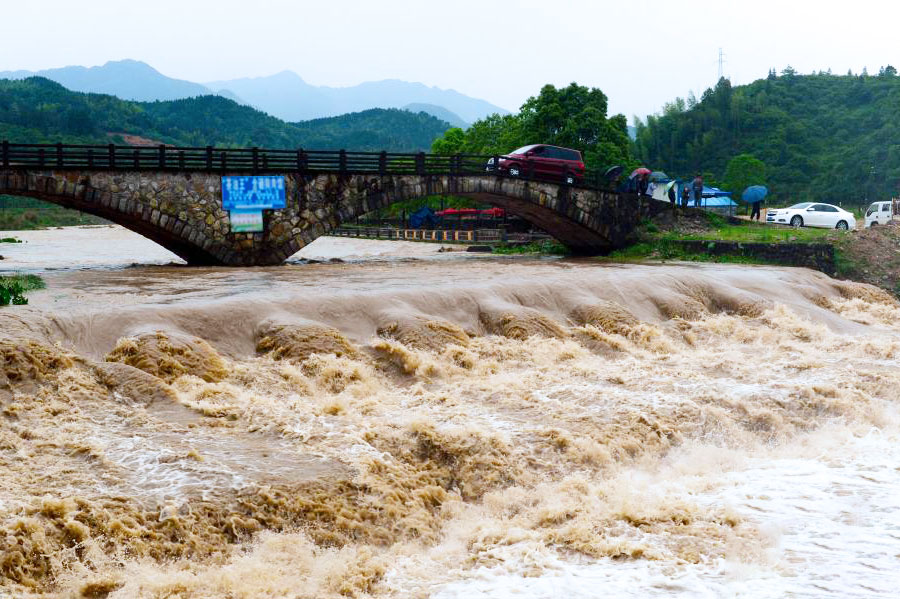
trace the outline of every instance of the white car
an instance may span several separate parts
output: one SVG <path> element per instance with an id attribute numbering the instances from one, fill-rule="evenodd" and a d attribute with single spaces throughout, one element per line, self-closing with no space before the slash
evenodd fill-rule
<path id="1" fill-rule="evenodd" d="M 788 225 L 796 227 L 810 227 L 833 228 L 844 230 L 851 230 L 856 228 L 856 220 L 852 213 L 848 212 L 837 206 L 828 204 L 807 202 L 797 204 L 785 209 L 767 210 L 767 223 Z"/>

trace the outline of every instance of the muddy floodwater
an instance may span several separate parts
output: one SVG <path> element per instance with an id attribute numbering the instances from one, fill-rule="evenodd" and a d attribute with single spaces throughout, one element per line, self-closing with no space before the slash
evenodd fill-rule
<path id="1" fill-rule="evenodd" d="M 0 308 L 0 597 L 220 598 L 343 597 L 523 598 L 578 597 L 897 597 L 900 556 L 900 304 L 884 291 L 803 269 L 729 265 L 603 263 L 595 260 L 478 256 L 424 244 L 322 238 L 278 268 L 188 268 L 163 249 L 116 226 L 13 233 L 27 243 L 0 245 L 0 270 L 43 275 L 48 288 L 30 293 L 30 305 Z"/>

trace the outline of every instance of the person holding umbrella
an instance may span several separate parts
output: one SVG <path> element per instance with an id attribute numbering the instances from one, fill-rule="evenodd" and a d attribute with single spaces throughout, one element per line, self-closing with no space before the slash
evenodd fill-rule
<path id="1" fill-rule="evenodd" d="M 742 200 L 745 202 L 750 203 L 752 207 L 752 211 L 750 216 L 750 220 L 756 219 L 758 222 L 761 217 L 761 204 L 766 196 L 768 191 L 767 187 L 760 185 L 754 185 L 746 188 L 742 194 Z"/>
<path id="2" fill-rule="evenodd" d="M 647 195 L 647 192 L 649 184 L 651 171 L 647 168 L 641 167 L 633 171 L 630 176 L 630 180 L 634 182 L 634 191 L 639 195 Z"/>
<path id="3" fill-rule="evenodd" d="M 675 211 L 677 203 L 676 181 L 673 180 L 666 185 L 667 196 L 670 202 L 673 213 Z"/>

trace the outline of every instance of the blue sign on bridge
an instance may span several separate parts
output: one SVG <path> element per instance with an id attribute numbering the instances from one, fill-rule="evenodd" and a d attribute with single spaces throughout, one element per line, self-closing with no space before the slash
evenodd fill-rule
<path id="1" fill-rule="evenodd" d="M 280 209 L 285 208 L 285 185 L 283 176 L 227 176 L 222 178 L 222 196 L 223 210 L 247 210 Z"/>

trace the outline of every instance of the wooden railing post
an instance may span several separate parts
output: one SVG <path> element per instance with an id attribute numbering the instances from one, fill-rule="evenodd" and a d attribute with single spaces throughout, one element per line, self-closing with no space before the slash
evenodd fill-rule
<path id="1" fill-rule="evenodd" d="M 302 172 L 306 170 L 305 157 L 304 152 L 302 148 L 298 148 L 296 154 L 296 160 L 297 164 L 296 165 L 297 171 Z"/>
<path id="2" fill-rule="evenodd" d="M 135 149 L 133 152 L 133 167 L 136 169 L 140 169 L 140 153 L 139 149 Z"/>
<path id="3" fill-rule="evenodd" d="M 116 168 L 115 148 L 114 144 L 110 143 L 108 146 L 108 163 L 110 168 Z"/>
<path id="4" fill-rule="evenodd" d="M 183 171 L 185 168 L 185 155 L 183 150 L 179 150 L 178 153 L 178 159 L 179 169 Z"/>
<path id="5" fill-rule="evenodd" d="M 252 170 L 254 174 L 258 172 L 258 168 L 259 152 L 258 147 L 252 147 Z"/>
<path id="6" fill-rule="evenodd" d="M 500 163 L 499 165 L 500 160 L 499 155 L 495 155 L 492 157 L 493 161 L 493 169 L 495 174 L 499 175 L 500 173 Z"/>
<path id="7" fill-rule="evenodd" d="M 2 163 L 4 167 L 9 166 L 9 143 L 7 140 L 3 140 L 2 145 Z"/>
<path id="8" fill-rule="evenodd" d="M 345 149 L 341 149 L 339 152 L 339 172 L 342 177 L 346 175 L 347 167 L 347 154 Z"/>
<path id="9" fill-rule="evenodd" d="M 223 150 L 220 154 L 220 166 L 222 171 L 225 172 L 227 168 L 227 160 L 226 155 L 227 157 L 226 151 Z"/>
<path id="10" fill-rule="evenodd" d="M 93 167 L 94 165 L 94 153 L 93 149 L 88 149 L 87 156 L 87 161 L 88 167 Z"/>
<path id="11" fill-rule="evenodd" d="M 379 175 L 385 175 L 387 170 L 387 155 L 386 151 L 382 151 L 379 156 Z"/>
<path id="12" fill-rule="evenodd" d="M 63 153 L 63 147 L 62 143 L 57 143 L 55 148 L 56 154 L 56 165 L 61 168 L 64 164 Z"/>
<path id="13" fill-rule="evenodd" d="M 159 168 L 164 169 L 166 168 L 166 150 L 164 144 L 160 144 L 158 148 L 158 164 Z"/>
<path id="14" fill-rule="evenodd" d="M 206 148 L 206 166 L 207 170 L 212 170 L 213 155 L 213 150 L 212 146 L 207 145 Z"/>
<path id="15" fill-rule="evenodd" d="M 44 167 L 45 163 L 45 151 L 42 147 L 39 150 L 39 165 L 40 167 Z"/>

